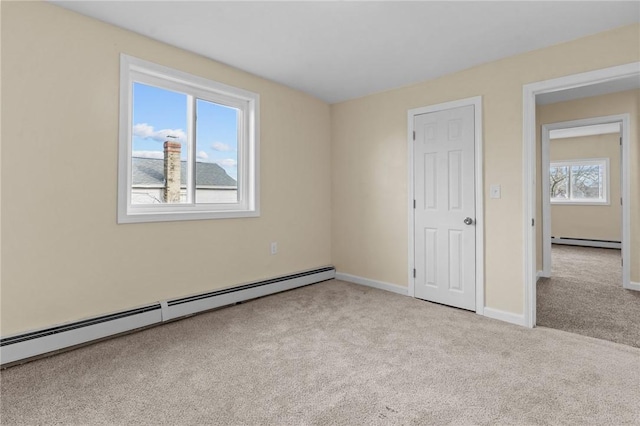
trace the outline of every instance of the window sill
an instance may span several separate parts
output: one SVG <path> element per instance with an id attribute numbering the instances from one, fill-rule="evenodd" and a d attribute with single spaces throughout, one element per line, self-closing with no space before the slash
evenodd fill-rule
<path id="1" fill-rule="evenodd" d="M 564 201 L 556 201 L 550 200 L 551 205 L 564 205 L 573 206 L 577 205 L 588 206 L 608 206 L 612 204 L 607 200 L 608 201 L 574 201 L 570 200 Z"/>
<path id="2" fill-rule="evenodd" d="M 227 211 L 208 211 L 186 212 L 155 212 L 131 213 L 119 212 L 117 224 L 137 223 L 160 222 L 201 220 L 222 219 L 247 218 L 260 216 L 259 210 L 229 210 Z"/>

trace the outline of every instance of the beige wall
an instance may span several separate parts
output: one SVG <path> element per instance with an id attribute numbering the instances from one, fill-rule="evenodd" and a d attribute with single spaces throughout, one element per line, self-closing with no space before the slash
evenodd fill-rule
<path id="1" fill-rule="evenodd" d="M 47 4 L 2 2 L 2 125 L 1 190 L 2 336 L 176 297 L 334 263 L 341 272 L 407 286 L 407 109 L 478 95 L 483 95 L 485 194 L 490 184 L 502 184 L 502 199 L 485 198 L 486 306 L 520 314 L 523 308 L 522 237 L 522 84 L 640 60 L 639 25 L 630 26 L 488 64 L 419 84 L 331 106 L 300 93 L 198 56 Z M 116 192 L 119 56 L 120 52 L 209 78 L 261 94 L 261 172 L 262 214 L 261 218 L 124 225 L 116 225 Z M 279 241 L 279 254 L 269 256 L 269 241 Z M 29 190 L 40 187 L 37 198 Z"/>
<path id="2" fill-rule="evenodd" d="M 524 302 L 523 258 L 522 131 L 522 88 L 524 84 L 637 61 L 640 57 L 640 26 L 633 25 L 483 65 L 437 79 L 343 103 L 332 105 L 332 159 L 333 181 L 332 239 L 333 259 L 338 271 L 403 286 L 408 286 L 407 109 L 480 95 L 483 95 L 485 214 L 485 290 L 487 306 L 522 315 Z M 490 199 L 487 195 L 490 184 L 502 184 L 502 199 Z"/>
<path id="3" fill-rule="evenodd" d="M 330 264 L 330 109 L 327 104 L 301 93 L 164 44 L 45 3 L 2 2 L 2 277 L 2 336 L 182 296 Z M 261 218 L 116 225 L 119 63 L 120 52 L 259 93 L 261 97 Z M 269 254 L 269 242 L 278 241 L 280 250 L 274 257 Z"/>
<path id="4" fill-rule="evenodd" d="M 555 237 L 561 237 L 615 241 L 621 241 L 621 235 L 622 212 L 620 204 L 620 156 L 619 133 L 559 139 L 550 140 L 550 161 L 557 161 L 596 158 L 609 158 L 609 197 L 610 203 L 606 205 L 585 205 L 551 204 L 551 235 Z"/>
<path id="5" fill-rule="evenodd" d="M 540 160 L 540 133 L 541 125 L 545 124 L 596 117 L 629 113 L 630 117 L 630 156 L 629 160 L 630 168 L 630 206 L 631 238 L 630 245 L 631 273 L 630 277 L 632 282 L 640 282 L 640 170 L 638 166 L 640 162 L 640 140 L 639 136 L 640 116 L 640 90 L 627 91 L 541 106 L 538 106 L 536 115 L 538 134 L 538 160 Z M 541 227 L 539 227 L 537 238 L 537 264 L 538 270 L 542 270 L 542 244 Z M 537 193 L 538 217 L 541 217 L 541 192 Z M 538 166 L 537 175 L 540 182 L 540 167 L 541 161 L 537 161 Z"/>

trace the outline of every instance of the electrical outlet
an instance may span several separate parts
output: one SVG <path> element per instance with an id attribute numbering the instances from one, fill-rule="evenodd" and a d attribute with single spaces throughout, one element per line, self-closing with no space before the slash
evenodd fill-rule
<path id="1" fill-rule="evenodd" d="M 276 242 L 272 242 L 270 246 L 270 251 L 271 255 L 273 255 L 277 254 L 278 250 L 278 243 Z"/>

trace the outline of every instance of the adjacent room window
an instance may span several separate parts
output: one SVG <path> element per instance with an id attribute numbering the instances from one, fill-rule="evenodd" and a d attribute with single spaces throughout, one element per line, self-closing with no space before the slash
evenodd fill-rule
<path id="1" fill-rule="evenodd" d="M 551 162 L 550 167 L 550 195 L 552 203 L 583 204 L 608 204 L 609 158 L 605 159 L 587 159 L 577 160 L 555 161 Z"/>
<path id="2" fill-rule="evenodd" d="M 121 55 L 121 81 L 118 223 L 226 218 L 259 216 L 258 175 L 258 110 L 259 98 L 257 94 L 128 56 Z"/>

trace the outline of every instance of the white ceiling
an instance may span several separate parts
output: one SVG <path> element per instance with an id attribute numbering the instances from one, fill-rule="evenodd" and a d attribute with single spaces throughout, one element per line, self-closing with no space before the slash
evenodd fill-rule
<path id="1" fill-rule="evenodd" d="M 339 1 L 298 2 L 116 1 L 54 1 L 55 4 L 199 54 L 303 91 L 327 102 L 334 103 L 434 78 L 484 63 L 640 21 L 640 2 L 585 1 L 539 2 L 504 1 L 500 2 L 411 2 L 389 1 L 385 2 Z"/>

